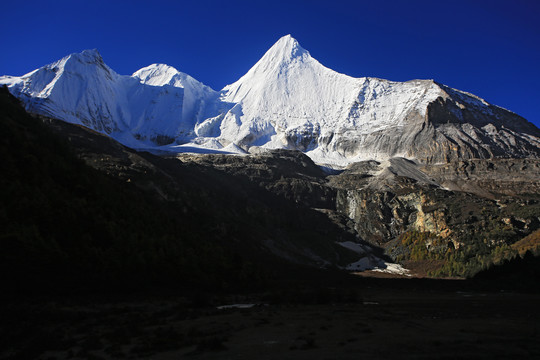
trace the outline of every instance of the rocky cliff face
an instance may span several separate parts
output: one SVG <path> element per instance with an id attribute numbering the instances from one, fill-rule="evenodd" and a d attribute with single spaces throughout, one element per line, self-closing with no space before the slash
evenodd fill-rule
<path id="1" fill-rule="evenodd" d="M 439 184 L 445 188 L 451 190 L 471 192 L 485 197 L 494 198 L 502 194 L 511 196 L 531 194 L 540 194 L 540 163 L 534 159 L 501 159 L 479 160 L 471 160 L 455 161 L 443 164 L 431 165 L 424 165 L 419 168 L 430 176 Z"/>
<path id="2" fill-rule="evenodd" d="M 414 230 L 439 234 L 444 237 L 448 236 L 450 232 L 446 219 L 446 208 L 439 199 L 429 193 L 420 190 L 400 195 L 390 192 L 377 192 L 362 190 L 340 190 L 337 196 L 337 209 L 348 216 L 355 224 L 355 228 L 361 237 L 371 243 L 383 246 L 388 242 L 408 230 Z"/>
<path id="3" fill-rule="evenodd" d="M 438 84 L 444 94 L 428 105 L 425 122 L 422 127 L 417 133 L 414 144 L 410 144 L 410 150 L 407 157 L 418 159 L 421 163 L 442 163 L 463 159 L 483 159 L 497 157 L 518 158 L 539 156 L 539 143 L 540 130 L 517 115 L 506 110 L 489 104 L 483 100 L 457 91 L 440 84 Z"/>
<path id="4" fill-rule="evenodd" d="M 337 189 L 336 200 L 337 211 L 345 215 L 353 222 L 355 231 L 363 239 L 384 248 L 393 259 L 405 260 L 413 268 L 418 265 L 418 261 L 430 261 L 430 271 L 439 271 L 445 264 L 452 263 L 453 268 L 444 270 L 444 274 L 464 274 L 472 268 L 478 269 L 499 257 L 513 254 L 509 246 L 540 228 L 540 208 L 538 160 L 512 159 L 461 161 L 440 165 L 419 165 L 404 159 L 392 159 L 384 164 L 373 161 L 355 164 L 341 174 L 330 177 L 329 185 Z"/>

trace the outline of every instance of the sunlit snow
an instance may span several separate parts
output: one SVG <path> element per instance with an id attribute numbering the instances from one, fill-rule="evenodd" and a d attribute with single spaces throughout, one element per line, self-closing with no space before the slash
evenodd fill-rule
<path id="1" fill-rule="evenodd" d="M 29 111 L 83 125 L 112 137 L 130 147 L 171 152 L 216 152 L 240 154 L 255 153 L 262 149 L 294 149 L 303 151 L 317 163 L 332 168 L 342 168 L 353 162 L 370 159 L 383 160 L 397 156 L 409 157 L 404 150 L 387 143 L 381 145 L 381 134 L 392 134 L 392 139 L 401 135 L 412 120 L 422 122 L 430 103 L 437 99 L 451 97 L 459 100 L 458 106 L 470 106 L 486 113 L 492 111 L 487 102 L 473 95 L 445 87 L 431 80 L 414 80 L 406 82 L 396 82 L 367 77 L 355 78 L 328 69 L 316 60 L 289 34 L 278 40 L 252 68 L 237 81 L 218 92 L 174 68 L 164 64 L 152 64 L 137 71 L 131 76 L 117 74 L 105 64 L 97 50 L 87 50 L 69 56 L 19 77 L 0 76 L 0 85 L 7 85 L 12 93 L 22 100 Z M 452 135 L 453 128 L 447 128 L 448 135 L 474 139 L 477 133 L 465 128 Z M 512 135 L 508 134 L 502 141 L 512 147 Z M 483 132 L 494 132 L 487 126 Z"/>

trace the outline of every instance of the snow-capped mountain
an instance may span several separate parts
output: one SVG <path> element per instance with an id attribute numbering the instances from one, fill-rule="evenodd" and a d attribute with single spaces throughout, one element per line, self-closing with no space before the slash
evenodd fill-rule
<path id="1" fill-rule="evenodd" d="M 71 123 L 80 124 L 118 139 L 128 145 L 146 147 L 148 143 L 156 145 L 170 143 L 176 139 L 183 141 L 194 138 L 194 128 L 199 118 L 205 118 L 216 115 L 210 113 L 211 106 L 206 106 L 206 102 L 217 104 L 218 93 L 203 84 L 167 65 L 154 64 L 140 70 L 131 76 L 124 76 L 116 73 L 106 65 L 97 50 L 86 50 L 81 53 L 72 54 L 54 63 L 43 67 L 20 77 L 0 77 L 0 84 L 6 84 L 12 93 L 21 99 L 29 111 L 61 119 Z"/>
<path id="2" fill-rule="evenodd" d="M 167 144 L 170 151 L 184 151 L 193 147 L 178 146 L 187 143 L 196 147 L 254 152 L 261 148 L 300 149 L 318 163 L 340 166 L 366 159 L 384 160 L 398 155 L 427 163 L 473 158 L 540 156 L 540 130 L 514 113 L 493 105 L 473 95 L 450 88 L 431 80 L 396 82 L 374 78 L 353 78 L 326 68 L 316 60 L 289 35 L 283 37 L 239 80 L 218 92 L 169 66 L 161 64 L 150 65 L 129 76 L 118 75 L 104 64 L 100 55 L 94 50 L 71 55 L 21 77 L 0 77 L 0 84 L 6 84 L 14 95 L 22 99 L 28 110 L 86 126 L 108 134 L 132 147 L 147 147 Z"/>
<path id="3" fill-rule="evenodd" d="M 540 130 L 513 113 L 492 105 L 473 95 L 454 90 L 430 80 L 416 80 L 405 82 L 395 82 L 374 78 L 353 78 L 326 68 L 317 61 L 290 36 L 285 36 L 278 41 L 247 74 L 236 82 L 224 88 L 224 99 L 236 105 L 225 116 L 221 126 L 221 138 L 235 142 L 244 148 L 254 145 L 273 148 L 282 147 L 302 150 L 319 163 L 347 164 L 358 160 L 373 159 L 383 160 L 393 156 L 415 158 L 423 162 L 440 162 L 458 158 L 489 157 L 496 155 L 521 156 L 540 154 Z"/>

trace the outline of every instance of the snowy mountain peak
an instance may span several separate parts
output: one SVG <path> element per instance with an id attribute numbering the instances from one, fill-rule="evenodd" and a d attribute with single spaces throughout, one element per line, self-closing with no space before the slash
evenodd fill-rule
<path id="1" fill-rule="evenodd" d="M 265 86 L 276 81 L 281 82 L 278 91 L 287 90 L 282 88 L 283 82 L 288 83 L 287 79 L 291 77 L 291 73 L 305 72 L 303 70 L 307 68 L 322 67 L 316 60 L 311 57 L 308 51 L 301 47 L 297 40 L 290 35 L 287 35 L 280 38 L 263 56 L 247 73 L 234 83 L 227 86 L 223 89 L 224 97 L 227 101 L 237 102 L 244 98 L 250 90 L 249 88 Z M 294 78 L 298 77 L 293 75 Z"/>
<path id="2" fill-rule="evenodd" d="M 101 55 L 97 49 L 88 49 L 84 50 L 80 53 L 74 53 L 69 56 L 75 58 L 78 60 L 84 62 L 92 63 L 97 61 L 98 62 L 103 62 L 102 56 Z"/>
<path id="3" fill-rule="evenodd" d="M 99 53 L 97 49 L 88 49 L 90 50 L 85 50 L 79 53 L 74 53 L 69 55 L 65 57 L 59 61 L 48 66 L 55 66 L 64 70 L 75 72 L 79 72 L 83 68 L 89 65 L 97 66 L 109 73 L 113 72 L 105 64 L 100 53 Z"/>
<path id="4" fill-rule="evenodd" d="M 132 76 L 138 78 L 140 82 L 148 85 L 158 86 L 169 85 L 175 85 L 177 79 L 182 77 L 186 77 L 187 75 L 180 72 L 175 68 L 171 66 L 164 64 L 153 64 L 139 70 L 135 72 Z"/>
<path id="5" fill-rule="evenodd" d="M 255 146 L 269 148 L 289 148 L 303 151 L 316 162 L 344 166 L 352 162 L 368 159 L 384 160 L 394 156 L 414 158 L 422 162 L 435 162 L 458 158 L 490 157 L 497 153 L 529 155 L 540 151 L 538 138 L 531 140 L 514 133 L 507 135 L 494 135 L 494 140 L 489 139 L 484 126 L 494 124 L 499 129 L 505 127 L 537 135 L 536 130 L 507 112 L 497 109 L 486 102 L 427 80 L 415 80 L 402 83 L 374 78 L 353 78 L 325 67 L 304 50 L 295 39 L 288 35 L 278 40 L 250 70 L 236 82 L 224 88 L 222 99 L 235 105 L 224 117 L 220 125 L 220 136 L 222 143 L 234 142 L 245 149 Z M 534 150 L 526 150 L 532 142 Z M 482 143 L 482 136 L 489 145 Z"/>
<path id="6" fill-rule="evenodd" d="M 261 68 L 277 68 L 295 61 L 301 61 L 311 57 L 308 51 L 301 47 L 297 40 L 290 35 L 286 35 L 281 38 L 271 47 L 254 67 Z"/>
<path id="7" fill-rule="evenodd" d="M 270 58 L 274 59 L 279 58 L 282 60 L 286 60 L 301 56 L 306 54 L 309 55 L 309 53 L 305 49 L 301 47 L 297 40 L 290 35 L 287 35 L 280 38 L 267 52 Z"/>
<path id="8" fill-rule="evenodd" d="M 431 163 L 462 159 L 502 156 L 540 156 L 540 130 L 515 114 L 489 104 L 480 98 L 428 80 L 414 80 L 403 83 L 374 78 L 354 78 L 334 71 L 322 65 L 289 34 L 278 40 L 250 70 L 236 82 L 217 92 L 171 66 L 163 64 L 153 64 L 137 71 L 131 76 L 119 75 L 105 65 L 98 50 L 87 50 L 67 57 L 20 77 L 0 76 L 0 85 L 6 84 L 12 93 L 22 99 L 28 110 L 82 125 L 113 136 L 129 146 L 139 148 L 168 145 L 171 151 L 181 151 L 176 144 L 190 143 L 185 149 L 201 148 L 256 152 L 263 148 L 280 148 L 302 150 L 317 163 L 333 166 L 345 166 L 353 162 L 369 159 L 384 160 L 397 156 L 415 159 L 420 162 Z"/>
<path id="9" fill-rule="evenodd" d="M 174 67 L 164 64 L 158 64 L 156 63 L 143 68 L 133 73 L 132 77 L 139 79 L 140 82 L 147 85 L 158 86 L 170 85 L 171 86 L 187 89 L 200 89 L 204 88 L 207 91 L 213 92 L 214 90 L 205 85 L 187 74 L 179 71 Z"/>
<path id="10" fill-rule="evenodd" d="M 54 63 L 45 66 L 37 70 L 37 72 L 55 73 L 55 80 L 50 84 L 53 85 L 59 80 L 70 74 L 77 76 L 81 76 L 84 78 L 107 78 L 111 79 L 118 75 L 106 65 L 97 49 L 92 49 L 90 50 L 85 50 L 80 53 L 74 53 L 69 55 Z M 24 76 L 35 74 L 33 72 Z"/>
<path id="11" fill-rule="evenodd" d="M 233 84 L 226 86 L 222 91 L 229 92 L 228 97 L 235 93 L 241 85 L 247 81 L 252 82 L 263 82 L 270 78 L 274 78 L 280 76 L 285 76 L 289 68 L 301 66 L 303 63 L 315 61 L 310 55 L 308 51 L 301 47 L 297 40 L 290 35 L 286 35 L 279 39 L 263 56 L 243 77 Z"/>

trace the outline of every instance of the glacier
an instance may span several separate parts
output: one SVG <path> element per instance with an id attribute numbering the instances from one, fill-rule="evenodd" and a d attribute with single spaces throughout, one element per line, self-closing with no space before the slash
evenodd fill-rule
<path id="1" fill-rule="evenodd" d="M 344 167 L 354 162 L 371 159 L 383 161 L 398 156 L 424 163 L 437 163 L 460 159 L 503 157 L 540 157 L 540 130 L 526 120 L 510 111 L 490 104 L 477 96 L 442 85 L 433 80 L 415 80 L 399 82 L 369 77 L 355 78 L 334 71 L 322 65 L 289 34 L 278 40 L 246 74 L 220 91 L 216 91 L 171 66 L 163 64 L 152 64 L 137 71 L 130 76 L 117 74 L 105 64 L 97 49 L 69 55 L 58 61 L 19 77 L 1 76 L 0 82 L 22 101 L 28 111 L 85 126 L 110 136 L 132 148 L 170 152 L 220 152 L 234 154 L 256 153 L 270 149 L 290 149 L 303 151 L 318 164 L 334 168 Z"/>

